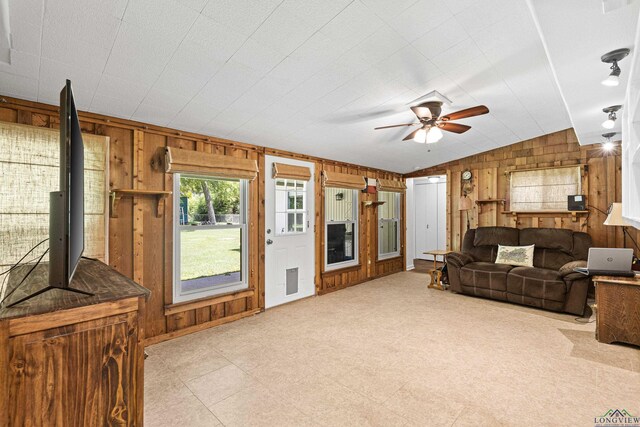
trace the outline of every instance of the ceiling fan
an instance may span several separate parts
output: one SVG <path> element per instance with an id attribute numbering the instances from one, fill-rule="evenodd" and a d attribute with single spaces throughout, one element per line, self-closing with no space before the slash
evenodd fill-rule
<path id="1" fill-rule="evenodd" d="M 454 123 L 451 121 L 486 114 L 490 111 L 486 106 L 482 105 L 469 108 L 445 115 L 440 117 L 443 102 L 437 101 L 430 101 L 419 105 L 411 107 L 411 109 L 417 117 L 420 122 L 404 124 L 376 127 L 374 130 L 406 126 L 422 126 L 408 135 L 402 140 L 404 141 L 412 139 L 417 142 L 422 143 L 433 143 L 439 141 L 443 135 L 441 129 L 447 131 L 460 134 L 468 131 L 472 127 L 462 124 Z"/>

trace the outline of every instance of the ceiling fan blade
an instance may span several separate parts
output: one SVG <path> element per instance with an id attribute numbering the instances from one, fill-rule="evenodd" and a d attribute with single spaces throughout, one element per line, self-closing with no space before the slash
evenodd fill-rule
<path id="1" fill-rule="evenodd" d="M 419 128 L 409 134 L 404 138 L 403 137 L 403 141 L 405 141 L 413 139 L 417 133 L 418 132 L 423 128 Z"/>
<path id="2" fill-rule="evenodd" d="M 448 114 L 440 118 L 440 120 L 445 121 L 457 120 L 470 117 L 481 115 L 489 113 L 489 109 L 483 105 L 473 107 Z"/>
<path id="3" fill-rule="evenodd" d="M 410 108 L 419 119 L 430 119 L 432 118 L 432 114 L 428 107 L 424 107 L 419 106 L 415 106 Z"/>
<path id="4" fill-rule="evenodd" d="M 384 129 L 397 127 L 410 126 L 420 125 L 420 123 L 411 123 L 409 124 L 403 124 L 393 125 L 378 127 L 374 128 L 374 130 Z"/>
<path id="5" fill-rule="evenodd" d="M 460 134 L 465 132 L 472 128 L 469 126 L 461 124 L 448 122 L 443 122 L 445 123 L 439 123 L 437 126 L 443 130 L 451 132 Z"/>

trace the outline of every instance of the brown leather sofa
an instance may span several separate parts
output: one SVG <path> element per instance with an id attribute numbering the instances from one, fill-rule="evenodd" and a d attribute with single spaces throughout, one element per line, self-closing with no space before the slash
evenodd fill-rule
<path id="1" fill-rule="evenodd" d="M 467 231 L 463 240 L 461 252 L 455 252 L 447 255 L 447 263 L 450 289 L 455 292 L 532 306 L 555 311 L 583 315 L 586 305 L 587 293 L 590 281 L 589 277 L 573 271 L 576 266 L 585 267 L 589 248 L 592 244 L 591 237 L 587 234 L 566 229 L 534 228 L 521 229 L 505 227 L 481 227 Z M 499 245 L 515 246 L 535 244 L 533 267 L 514 266 L 494 263 Z"/>

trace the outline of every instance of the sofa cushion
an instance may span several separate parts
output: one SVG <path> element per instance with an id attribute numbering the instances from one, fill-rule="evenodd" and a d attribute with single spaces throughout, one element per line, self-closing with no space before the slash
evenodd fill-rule
<path id="1" fill-rule="evenodd" d="M 538 228 L 528 228 L 520 230 L 519 239 L 520 245 L 534 245 L 538 248 L 553 249 L 559 250 L 571 254 L 573 250 L 573 231 L 566 229 Z"/>
<path id="2" fill-rule="evenodd" d="M 496 264 L 488 262 L 474 262 L 464 266 L 460 270 L 460 280 L 465 286 L 473 288 L 481 288 L 490 290 L 503 291 L 507 291 L 507 273 L 514 268 L 510 265 L 500 264 Z"/>
<path id="3" fill-rule="evenodd" d="M 565 296 L 567 289 L 566 285 L 559 272 L 560 271 L 534 267 L 516 267 L 509 271 L 507 279 L 507 292 L 511 294 L 543 300 L 547 300 L 559 302 L 565 301 Z M 525 303 L 523 298 L 521 303 Z"/>
<path id="4" fill-rule="evenodd" d="M 496 246 L 500 244 L 502 245 L 515 246 L 519 245 L 519 229 L 510 227 L 478 227 L 475 232 L 474 243 L 473 241 L 474 246 Z"/>
<path id="5" fill-rule="evenodd" d="M 575 260 L 572 255 L 560 250 L 540 248 L 536 247 L 534 251 L 534 267 L 542 268 L 543 269 L 558 270 L 567 263 Z"/>

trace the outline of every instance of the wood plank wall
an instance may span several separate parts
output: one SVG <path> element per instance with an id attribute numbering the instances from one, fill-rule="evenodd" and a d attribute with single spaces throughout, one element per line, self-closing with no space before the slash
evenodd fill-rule
<path id="1" fill-rule="evenodd" d="M 561 131 L 407 174 L 405 178 L 447 174 L 448 179 L 447 230 L 448 248 L 459 250 L 462 238 L 467 228 L 465 211 L 458 211 L 461 192 L 461 173 L 465 170 L 471 170 L 473 175 L 473 189 L 469 197 L 474 201 L 472 210 L 468 211 L 471 228 L 482 226 L 514 226 L 519 228 L 534 227 L 568 228 L 589 233 L 593 239 L 594 246 L 613 247 L 623 247 L 622 227 L 603 226 L 606 216 L 596 209 L 606 212 L 610 202 L 621 202 L 621 158 L 619 145 L 612 152 L 605 152 L 599 145 L 580 146 L 573 129 Z M 502 213 L 509 210 L 509 170 L 528 169 L 579 164 L 583 166 L 582 191 L 587 197 L 587 203 L 591 208 L 589 214 L 578 214 L 575 219 L 569 214 L 520 214 Z M 505 207 L 498 203 L 475 204 L 478 199 L 506 199 Z M 637 242 L 640 237 L 640 232 L 630 226 L 629 231 Z M 627 238 L 627 247 L 633 247 L 631 241 Z"/>
<path id="2" fill-rule="evenodd" d="M 363 282 L 379 276 L 404 270 L 404 232 L 401 257 L 380 262 L 376 261 L 377 249 L 377 218 L 375 208 L 360 208 L 360 267 L 323 273 L 323 238 L 324 222 L 320 171 L 324 169 L 364 175 L 370 177 L 403 180 L 402 175 L 359 166 L 202 135 L 89 113 L 80 112 L 82 132 L 110 136 L 110 189 L 173 190 L 173 176 L 158 169 L 157 151 L 166 146 L 257 160 L 260 171 L 257 179 L 250 184 L 249 253 L 249 289 L 196 302 L 172 304 L 173 210 L 172 198 L 166 198 L 163 215 L 157 219 L 154 210 L 154 201 L 150 198 L 122 198 L 118 207 L 117 218 L 109 218 L 109 261 L 111 266 L 151 290 L 151 297 L 147 304 L 145 328 L 148 344 L 211 327 L 257 313 L 264 309 L 264 197 L 264 158 L 266 154 L 299 159 L 314 162 L 316 171 L 316 290 L 321 294 Z M 0 97 L 0 120 L 50 128 L 59 128 L 58 107 L 6 97 Z M 361 193 L 360 200 L 374 200 L 376 196 Z M 401 227 L 404 231 L 404 207 Z"/>

